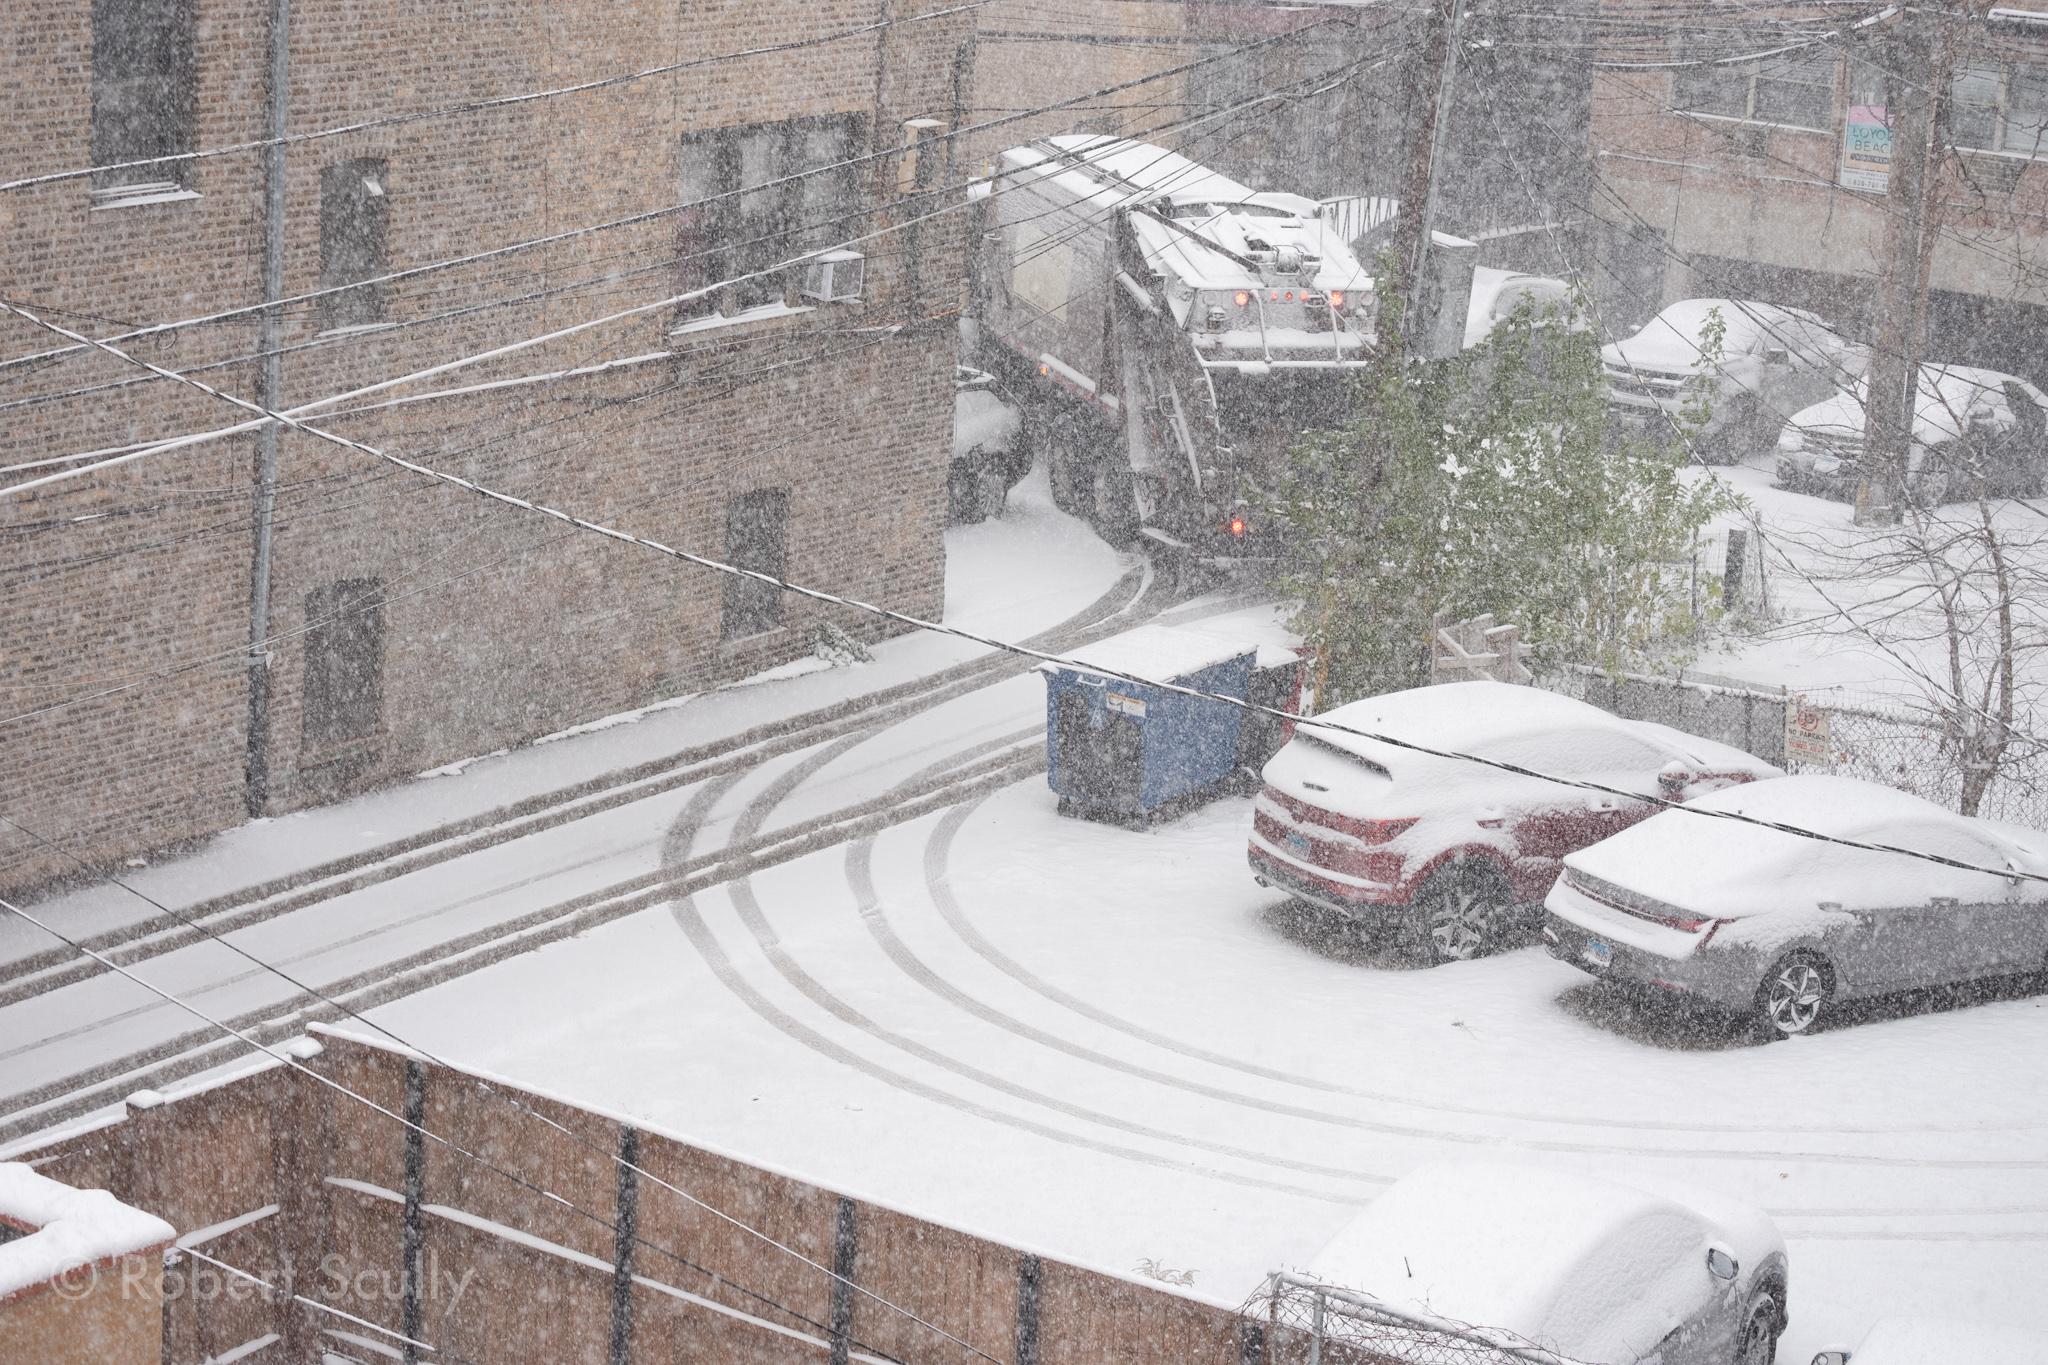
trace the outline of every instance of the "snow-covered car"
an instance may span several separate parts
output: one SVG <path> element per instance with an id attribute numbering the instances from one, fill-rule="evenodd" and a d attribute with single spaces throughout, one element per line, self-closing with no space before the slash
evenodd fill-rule
<path id="1" fill-rule="evenodd" d="M 1574 287 L 1568 280 L 1487 267 L 1474 268 L 1463 344 L 1468 349 L 1485 340 L 1499 323 L 1512 316 L 1518 308 L 1528 304 L 1539 323 L 1556 317 L 1575 330 L 1586 325 L 1575 310 Z"/>
<path id="2" fill-rule="evenodd" d="M 1603 794 L 1339 731 L 1306 725 L 1264 766 L 1247 856 L 1257 880 L 1358 923 L 1402 929 L 1416 954 L 1432 963 L 1469 958 L 1502 944 L 1519 905 L 1533 921 L 1564 857 L 1651 816 L 1656 804 Z M 1652 798 L 1687 799 L 1736 783 L 1779 776 L 1781 770 L 1742 751 L 1649 722 L 1625 720 L 1579 701 L 1534 687 L 1475 680 L 1392 693 L 1340 706 L 1319 719 L 1437 750 L 1473 754 L 1558 777 L 1589 780 Z"/>
<path id="3" fill-rule="evenodd" d="M 1826 1346 L 1813 1357 L 1812 1365 L 1924 1365 L 2048 1365 L 2048 1334 L 2013 1326 L 1969 1320 L 1922 1317 L 1889 1316 L 1875 1321 L 1856 1346 Z"/>
<path id="4" fill-rule="evenodd" d="M 1978 368 L 1932 364 L 1921 367 L 1907 472 L 1907 494 L 1924 507 L 1977 496 L 1980 475 L 1987 496 L 2039 496 L 2048 472 L 2048 395 L 2017 376 Z M 1866 381 L 1859 380 L 1853 388 L 1796 413 L 1778 436 L 1778 486 L 1842 500 L 1854 499 L 1858 484 L 1872 473 L 1864 466 Z"/>
<path id="5" fill-rule="evenodd" d="M 1605 980 L 1655 988 L 1754 1016 L 1764 1039 L 1805 1032 L 1843 1001 L 1919 988 L 2037 972 L 2048 966 L 2048 885 L 2014 874 L 2048 874 L 2048 835 L 1958 814 L 1912 794 L 1852 779 L 1814 773 L 1708 794 L 1688 804 L 1705 812 L 1730 812 L 1823 835 L 1932 854 L 1989 871 L 1975 871 L 1898 853 L 1879 852 L 1684 810 L 1669 810 L 1564 859 L 1564 873 L 1548 894 L 1544 936 L 1550 954 Z"/>
<path id="6" fill-rule="evenodd" d="M 1707 368 L 1703 334 L 1717 313 L 1724 330 L 1710 393 L 1710 414 L 1697 447 L 1703 459 L 1729 463 L 1770 447 L 1786 416 L 1822 400 L 1850 384 L 1868 365 L 1869 349 L 1845 339 L 1813 313 L 1754 301 L 1704 298 L 1673 302 L 1630 337 L 1602 349 L 1611 413 L 1657 439 L 1668 439 L 1681 420 L 1693 381 Z"/>
<path id="7" fill-rule="evenodd" d="M 948 477 L 949 519 L 956 523 L 975 523 L 1002 512 L 1009 491 L 1030 471 L 1033 457 L 1020 407 L 1003 395 L 993 375 L 968 366 L 956 366 L 955 393 L 955 423 Z"/>
<path id="8" fill-rule="evenodd" d="M 1767 1215 L 1735 1199 L 1704 1190 L 1634 1186 L 1565 1171 L 1499 1161 L 1439 1161 L 1425 1164 L 1394 1183 L 1315 1255 L 1307 1270 L 1314 1280 L 1363 1293 L 1401 1314 L 1463 1328 L 1511 1347 L 1526 1342 L 1586 1365 L 1771 1365 L 1786 1318 L 1788 1267 L 1784 1240 Z"/>

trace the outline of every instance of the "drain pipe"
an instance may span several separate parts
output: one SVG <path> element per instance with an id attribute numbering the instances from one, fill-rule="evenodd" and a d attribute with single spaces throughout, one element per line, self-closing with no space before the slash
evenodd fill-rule
<path id="1" fill-rule="evenodd" d="M 288 128 L 290 0 L 269 0 L 264 137 L 271 142 L 265 149 L 264 233 L 260 280 L 266 307 L 260 321 L 257 403 L 272 412 L 281 408 L 282 309 L 276 306 L 283 296 L 287 150 L 282 141 Z M 273 514 L 277 477 L 279 426 L 271 422 L 256 433 L 256 477 L 251 578 L 249 649 L 246 658 L 249 705 L 244 804 L 251 819 L 263 815 L 269 796 L 269 762 L 271 667 L 275 654 L 268 648 L 273 538 Z"/>

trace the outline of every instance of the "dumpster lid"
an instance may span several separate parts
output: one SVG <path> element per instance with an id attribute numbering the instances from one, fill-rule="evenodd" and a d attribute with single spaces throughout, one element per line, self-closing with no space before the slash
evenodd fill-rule
<path id="1" fill-rule="evenodd" d="M 1175 681 L 1221 663 L 1254 654 L 1259 645 L 1240 637 L 1191 628 L 1148 625 L 1074 651 L 1072 663 L 1040 665 L 1040 671 L 1051 672 L 1064 667 L 1079 672 L 1107 670 L 1151 681 Z"/>

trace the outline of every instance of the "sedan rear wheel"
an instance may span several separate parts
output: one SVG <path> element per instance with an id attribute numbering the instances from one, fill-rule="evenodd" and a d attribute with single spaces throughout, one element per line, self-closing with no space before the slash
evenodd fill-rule
<path id="1" fill-rule="evenodd" d="M 1497 946 L 1510 900 L 1504 879 L 1490 869 L 1464 862 L 1438 872 L 1423 887 L 1414 900 L 1415 924 L 1421 938 L 1422 957 L 1431 965 L 1475 958 Z"/>
<path id="2" fill-rule="evenodd" d="M 1756 1010 L 1760 1029 L 1766 1041 L 1806 1032 L 1824 1015 L 1832 1001 L 1833 989 L 1832 974 L 1825 961 L 1810 953 L 1795 953 L 1782 959 L 1768 971 L 1757 993 Z"/>

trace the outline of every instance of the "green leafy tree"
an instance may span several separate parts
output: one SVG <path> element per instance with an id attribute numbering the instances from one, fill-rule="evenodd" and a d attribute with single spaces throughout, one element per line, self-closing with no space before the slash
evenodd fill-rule
<path id="1" fill-rule="evenodd" d="M 1294 446 L 1280 483 L 1265 499 L 1266 511 L 1289 527 L 1294 553 L 1276 586 L 1297 608 L 1293 624 L 1318 651 L 1319 695 L 1337 701 L 1426 682 L 1427 640 L 1436 612 L 1458 619 L 1487 612 L 1519 626 L 1542 660 L 1588 662 L 1616 672 L 1684 652 L 1697 632 L 1693 548 L 1704 524 L 1740 500 L 1720 481 L 1687 479 L 1683 451 L 1610 430 L 1606 386 L 1594 333 L 1524 305 L 1480 345 L 1449 361 L 1410 361 L 1399 342 L 1402 298 L 1390 287 L 1384 291 L 1377 362 L 1361 379 L 1355 418 L 1342 429 L 1306 432 Z M 1680 422 L 1696 431 L 1706 421 L 1705 399 L 1695 394 Z"/>

